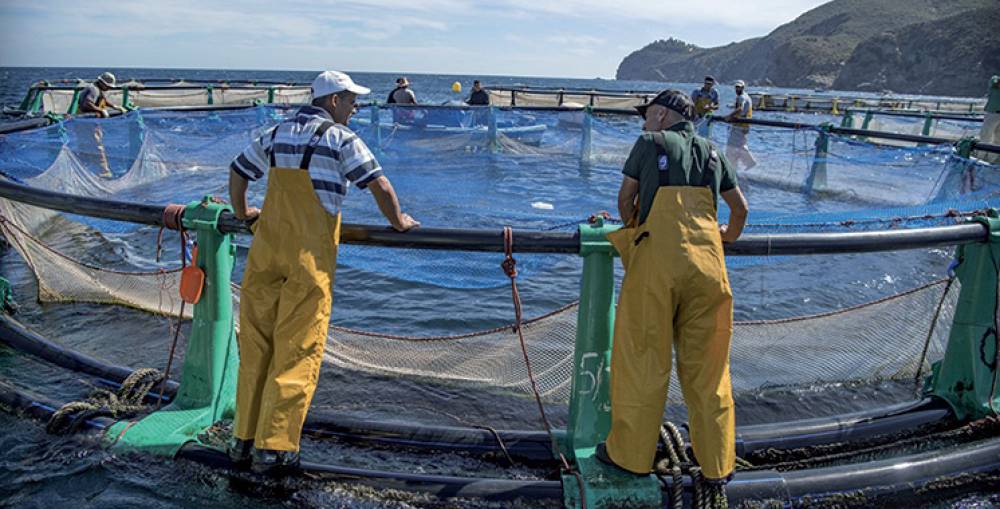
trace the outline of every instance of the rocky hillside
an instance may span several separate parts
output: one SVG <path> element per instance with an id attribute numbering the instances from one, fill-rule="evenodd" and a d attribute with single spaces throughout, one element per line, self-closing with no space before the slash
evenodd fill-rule
<path id="1" fill-rule="evenodd" d="M 832 86 L 837 89 L 871 91 L 892 90 L 931 95 L 948 95 L 979 96 L 983 94 L 989 77 L 1000 72 L 1000 1 L 995 7 L 970 11 L 938 21 L 915 24 L 893 32 L 888 32 L 868 39 L 859 44 Z"/>
<path id="2" fill-rule="evenodd" d="M 805 13 L 795 20 L 779 27 L 766 36 L 714 48 L 702 48 L 673 39 L 657 41 L 627 56 L 616 71 L 618 79 L 643 79 L 665 81 L 699 82 L 708 72 L 725 81 L 744 79 L 757 84 L 807 88 L 841 86 L 839 78 L 850 70 L 853 76 L 862 76 L 879 56 L 873 54 L 873 46 L 882 47 L 891 39 L 903 44 L 910 40 L 919 41 L 919 28 L 945 30 L 944 23 L 966 18 L 966 29 L 977 30 L 971 36 L 984 42 L 972 46 L 978 54 L 987 54 L 989 48 L 997 48 L 984 41 L 996 36 L 996 24 L 971 22 L 968 13 L 974 9 L 992 10 L 998 7 L 998 0 L 835 0 Z M 985 81 L 966 67 L 960 69 L 956 63 L 949 66 L 962 74 L 963 83 L 968 82 L 967 88 L 979 87 L 972 95 L 981 95 Z M 918 85 L 908 81 L 902 86 L 886 86 L 897 92 L 920 92 Z M 957 90 L 954 86 L 945 93 L 958 95 L 971 93 Z M 866 83 L 878 89 L 877 81 L 867 79 L 856 83 Z M 919 47 L 920 54 L 932 51 L 930 47 Z M 855 51 L 860 48 L 858 63 L 854 65 Z"/>

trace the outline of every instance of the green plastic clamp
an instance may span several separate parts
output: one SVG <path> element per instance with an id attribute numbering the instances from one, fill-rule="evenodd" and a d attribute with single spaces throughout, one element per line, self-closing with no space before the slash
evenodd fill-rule
<path id="1" fill-rule="evenodd" d="M 1000 409 L 1000 393 L 997 388 L 1000 359 L 997 310 L 1000 298 L 1000 219 L 996 209 L 990 209 L 987 215 L 975 219 L 988 228 L 987 242 L 961 245 L 956 250 L 955 258 L 957 263 L 955 273 L 962 284 L 944 357 L 933 365 L 931 377 L 926 385 L 927 393 L 947 402 L 959 420 L 974 420 L 997 414 Z"/>
<path id="2" fill-rule="evenodd" d="M 186 443 L 198 440 L 198 436 L 219 420 L 234 416 L 238 362 L 233 313 L 231 279 L 236 250 L 231 234 L 222 234 L 217 229 L 219 217 L 225 211 L 232 211 L 230 206 L 217 203 L 208 195 L 200 201 L 191 203 L 185 209 L 183 217 L 184 227 L 197 232 L 198 258 L 192 262 L 205 271 L 205 284 L 200 299 L 194 307 L 194 316 L 188 341 L 177 395 L 169 405 L 135 422 L 119 421 L 112 425 L 105 434 L 105 438 L 114 448 L 172 456 Z"/>

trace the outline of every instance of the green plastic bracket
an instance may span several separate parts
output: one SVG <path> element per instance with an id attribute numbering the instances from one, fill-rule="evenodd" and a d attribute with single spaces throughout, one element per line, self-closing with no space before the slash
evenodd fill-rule
<path id="1" fill-rule="evenodd" d="M 82 88 L 77 88 L 74 92 L 70 105 L 67 111 L 67 115 L 68 114 L 74 115 L 78 113 L 80 96 L 82 92 Z"/>
<path id="2" fill-rule="evenodd" d="M 956 141 L 954 146 L 958 155 L 966 159 L 970 159 L 977 137 L 967 136 Z"/>
<path id="3" fill-rule="evenodd" d="M 810 173 L 803 185 L 803 193 L 808 195 L 817 192 L 821 192 L 827 188 L 827 163 L 829 152 L 829 134 L 833 126 L 829 123 L 822 123 L 818 128 L 818 135 L 815 144 L 815 153 Z"/>
<path id="4" fill-rule="evenodd" d="M 868 110 L 864 118 L 861 128 L 863 130 L 868 130 L 871 122 L 873 120 L 874 114 L 873 110 Z"/>
<path id="5" fill-rule="evenodd" d="M 35 94 L 38 90 L 35 86 L 29 88 L 21 102 L 18 109 L 22 111 L 27 111 L 31 104 Z"/>
<path id="6" fill-rule="evenodd" d="M 270 104 L 274 103 L 275 97 L 275 87 L 273 86 L 268 87 L 267 103 Z"/>
<path id="7" fill-rule="evenodd" d="M 987 215 L 976 219 L 989 228 L 987 242 L 958 246 L 955 257 L 958 265 L 954 271 L 962 284 L 944 357 L 934 365 L 928 393 L 947 401 L 959 420 L 974 420 L 997 414 L 1000 409 L 1000 394 L 997 389 L 1000 340 L 997 331 L 1000 318 L 997 314 L 998 294 L 1000 290 L 1000 275 L 997 268 L 1000 263 L 1000 215 L 992 208 Z"/>
<path id="8" fill-rule="evenodd" d="M 128 86 L 122 86 L 122 99 L 121 104 L 122 108 L 128 109 L 132 107 L 130 104 L 129 96 L 130 90 Z"/>
<path id="9" fill-rule="evenodd" d="M 232 235 L 219 233 L 217 227 L 219 216 L 224 211 L 232 211 L 230 206 L 216 203 L 207 195 L 202 201 L 189 204 L 184 211 L 183 220 L 185 228 L 196 231 L 198 243 L 198 259 L 193 262 L 205 271 L 205 283 L 200 300 L 194 307 L 194 317 L 187 345 L 178 393 L 169 405 L 136 422 L 119 421 L 109 428 L 105 436 L 114 448 L 172 456 L 186 443 L 197 440 L 198 435 L 217 421 L 234 416 L 238 358 L 238 351 L 236 346 L 232 300 L 231 277 L 235 255 Z"/>
<path id="10" fill-rule="evenodd" d="M 582 479 L 588 508 L 637 507 L 661 507 L 660 485 L 654 476 L 639 477 L 623 473 L 598 461 L 594 456 L 595 446 L 605 440 L 610 428 L 610 364 L 615 306 L 614 257 L 617 253 L 605 236 L 620 227 L 604 225 L 604 219 L 599 217 L 591 224 L 580 226 L 580 255 L 584 260 L 574 357 L 574 373 L 571 383 L 570 413 L 565 440 L 566 448 Z M 565 508 L 580 508 L 579 483 L 575 475 L 564 473 L 562 477 Z"/>
<path id="11" fill-rule="evenodd" d="M 844 109 L 841 124 L 841 128 L 854 128 L 854 118 L 853 114 L 850 109 Z"/>
<path id="12" fill-rule="evenodd" d="M 990 80 L 987 95 L 987 102 L 984 108 L 984 111 L 990 113 L 1000 113 L 1000 76 L 994 74 Z M 974 105 L 970 103 L 970 113 L 973 109 Z"/>
<path id="13" fill-rule="evenodd" d="M 376 140 L 375 149 L 377 151 L 377 155 L 381 155 L 382 151 L 382 143 L 383 145 L 381 126 L 381 113 L 379 104 L 377 100 L 372 102 L 371 109 L 371 124 L 374 131 Z"/>
<path id="14" fill-rule="evenodd" d="M 497 122 L 496 107 L 492 105 L 489 106 L 487 121 L 488 141 L 488 148 L 491 153 L 496 153 L 499 147 L 498 140 L 498 131 Z M 513 99 L 515 92 L 512 90 L 512 107 L 513 105 Z"/>
<path id="15" fill-rule="evenodd" d="M 44 94 L 43 90 L 39 88 L 40 89 L 36 89 L 29 111 L 30 114 L 35 114 L 41 110 L 43 104 L 43 100 Z"/>
<path id="16" fill-rule="evenodd" d="M 213 105 L 214 103 L 214 99 L 213 86 L 210 84 L 206 86 L 207 98 L 207 104 L 209 105 Z"/>
<path id="17" fill-rule="evenodd" d="M 13 294 L 13 288 L 9 281 L 6 278 L 0 277 L 0 311 L 10 314 L 12 314 L 18 309 Z"/>
<path id="18" fill-rule="evenodd" d="M 592 125 L 593 109 L 590 105 L 583 109 L 582 133 L 580 159 L 584 163 L 589 163 L 592 155 Z"/>

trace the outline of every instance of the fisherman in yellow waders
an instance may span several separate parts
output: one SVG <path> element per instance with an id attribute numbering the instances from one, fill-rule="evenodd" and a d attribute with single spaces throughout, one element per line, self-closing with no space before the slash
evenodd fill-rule
<path id="1" fill-rule="evenodd" d="M 298 467 L 301 430 L 316 386 L 328 330 L 337 251 L 340 235 L 340 207 L 350 185 L 370 189 L 379 207 L 393 228 L 401 232 L 420 225 L 401 210 L 393 188 L 365 143 L 346 126 L 355 109 L 355 97 L 369 93 L 369 89 L 355 84 L 348 75 L 333 70 L 321 73 L 312 84 L 313 104 L 301 108 L 294 117 L 265 132 L 230 164 L 230 194 L 235 216 L 241 219 L 256 220 L 253 227 L 255 235 L 247 259 L 242 286 L 239 341 L 240 361 L 237 395 L 237 412 L 229 454 L 236 464 L 251 462 L 254 472 L 272 473 Z M 262 212 L 246 206 L 247 183 L 263 176 L 268 171 L 267 189 Z"/>
<path id="2" fill-rule="evenodd" d="M 83 113 L 94 113 L 100 118 L 106 118 L 110 116 L 107 110 L 112 109 L 124 112 L 124 108 L 109 102 L 105 93 L 115 87 L 116 77 L 111 72 L 104 72 L 91 84 L 84 86 L 80 91 L 78 98 L 78 112 Z M 78 130 L 78 137 L 81 143 L 85 143 L 88 138 L 93 140 L 97 153 L 97 157 L 102 169 L 100 176 L 108 178 L 113 176 L 108 161 L 103 141 L 103 132 L 100 125 L 95 124 L 91 132 L 89 128 L 90 124 L 77 122 Z"/>
<path id="3" fill-rule="evenodd" d="M 646 123 L 625 164 L 617 203 L 622 218 L 632 218 L 628 225 L 608 236 L 621 256 L 625 272 L 615 319 L 611 369 L 611 429 L 606 442 L 598 446 L 597 458 L 634 474 L 648 475 L 653 464 L 668 389 L 672 351 L 676 349 L 679 378 L 690 419 L 690 436 L 696 458 L 707 481 L 721 483 L 729 480 L 735 463 L 734 411 L 729 370 L 729 352 L 732 329 L 732 296 L 725 268 L 722 244 L 738 238 L 745 224 L 747 205 L 732 167 L 708 140 L 696 135 L 691 120 L 695 117 L 694 104 L 683 92 L 668 90 L 657 95 L 651 102 L 638 108 Z M 719 194 L 730 208 L 729 224 L 720 226 L 715 219 Z"/>

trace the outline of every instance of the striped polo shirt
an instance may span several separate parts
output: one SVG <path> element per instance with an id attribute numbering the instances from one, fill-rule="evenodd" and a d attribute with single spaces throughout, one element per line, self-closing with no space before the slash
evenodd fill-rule
<path id="1" fill-rule="evenodd" d="M 312 143 L 316 146 L 307 170 L 310 175 L 314 189 L 323 207 L 332 215 L 338 214 L 351 182 L 363 189 L 373 180 L 383 175 L 382 169 L 365 143 L 349 128 L 340 124 L 334 124 L 321 136 L 315 136 L 323 122 L 333 122 L 332 117 L 323 109 L 308 105 L 300 108 L 294 117 L 266 131 L 256 139 L 238 156 L 232 161 L 230 168 L 249 181 L 255 181 L 265 175 L 269 167 L 299 168 L 307 147 Z"/>

